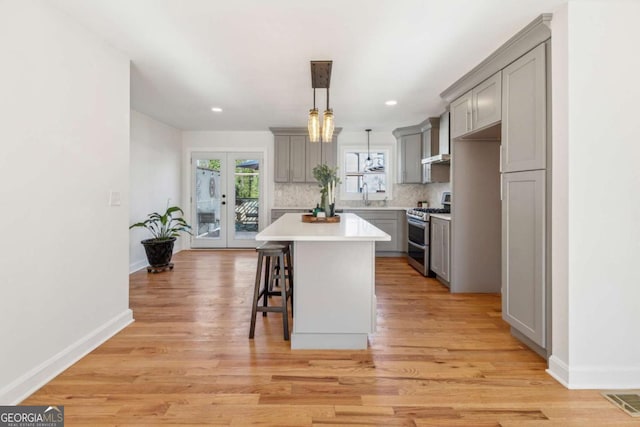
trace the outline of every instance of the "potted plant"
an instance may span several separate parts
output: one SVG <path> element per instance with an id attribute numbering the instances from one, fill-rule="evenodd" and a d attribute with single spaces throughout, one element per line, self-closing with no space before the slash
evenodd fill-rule
<path id="1" fill-rule="evenodd" d="M 326 215 L 330 217 L 334 215 L 335 203 L 335 193 L 336 185 L 340 183 L 340 180 L 337 175 L 338 167 L 332 168 L 325 164 L 321 164 L 314 167 L 312 172 L 314 177 L 318 182 L 321 189 L 321 201 L 320 205 L 325 211 Z"/>
<path id="2" fill-rule="evenodd" d="M 162 215 L 156 212 L 149 214 L 146 220 L 133 224 L 129 228 L 141 227 L 145 228 L 152 234 L 152 238 L 141 241 L 145 249 L 146 255 L 150 266 L 147 268 L 148 272 L 155 272 L 164 270 L 166 268 L 173 269 L 173 264 L 170 263 L 173 251 L 174 243 L 180 232 L 184 232 L 191 234 L 191 227 L 183 217 L 184 213 L 181 208 L 175 206 L 167 208 L 166 212 Z"/>

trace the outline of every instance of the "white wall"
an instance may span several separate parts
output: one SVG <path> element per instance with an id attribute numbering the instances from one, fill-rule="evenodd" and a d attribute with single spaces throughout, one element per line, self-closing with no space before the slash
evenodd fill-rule
<path id="1" fill-rule="evenodd" d="M 128 306 L 128 259 L 127 255 L 129 210 L 129 60 L 96 38 L 84 28 L 41 1 L 0 1 L 0 115 L 3 146 L 0 158 L 0 209 L 3 221 L 3 241 L 0 259 L 0 284 L 2 303 L 0 314 L 0 404 L 15 404 L 131 321 L 132 316 Z M 109 190 L 121 192 L 122 206 L 108 207 Z"/>
<path id="2" fill-rule="evenodd" d="M 184 209 L 188 206 L 183 204 L 181 189 L 181 166 L 182 160 L 181 131 L 136 111 L 131 111 L 130 148 L 130 224 L 144 220 L 149 213 L 154 212 L 162 213 L 166 210 L 168 199 L 172 205 L 178 205 Z M 129 268 L 131 273 L 148 265 L 144 249 L 140 241 L 151 237 L 148 231 L 140 228 L 130 230 L 129 255 Z M 174 245 L 174 252 L 180 251 L 188 237 L 180 237 Z"/>
<path id="3" fill-rule="evenodd" d="M 640 344 L 635 327 L 640 323 L 640 270 L 637 265 L 640 258 L 640 169 L 637 164 L 640 156 L 638 108 L 640 57 L 635 53 L 640 34 L 637 18 L 640 14 L 640 2 L 592 0 L 588 1 L 570 1 L 568 9 L 567 33 L 568 55 L 566 70 L 553 69 L 560 74 L 554 85 L 563 83 L 562 73 L 567 72 L 568 91 L 566 107 L 554 112 L 554 143 L 567 148 L 568 190 L 568 261 L 566 273 L 556 269 L 554 287 L 567 288 L 554 290 L 554 297 L 566 294 L 568 317 L 565 325 L 562 318 L 554 319 L 554 335 L 568 332 L 568 348 L 558 347 L 557 360 L 566 364 L 566 372 L 561 372 L 562 364 L 550 365 L 551 371 L 573 388 L 605 388 L 640 387 Z M 555 180 L 557 196 L 562 197 L 562 182 Z M 563 114 L 568 116 L 568 121 L 562 121 Z M 602 204 L 604 200 L 613 202 L 608 205 Z"/>
<path id="4" fill-rule="evenodd" d="M 567 370 L 569 347 L 568 314 L 568 176 L 568 12 L 567 3 L 553 13 L 553 19 L 551 23 L 552 39 L 551 38 L 552 94 L 552 216 L 551 222 L 552 234 L 552 323 L 552 355 L 549 360 L 550 372 L 564 383 L 568 383 Z"/>

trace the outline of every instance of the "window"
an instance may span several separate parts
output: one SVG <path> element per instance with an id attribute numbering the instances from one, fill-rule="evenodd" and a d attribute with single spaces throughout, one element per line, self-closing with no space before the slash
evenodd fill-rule
<path id="1" fill-rule="evenodd" d="M 342 186 L 341 199 L 348 200 L 361 199 L 363 196 L 363 191 L 367 191 L 370 200 L 376 200 L 391 199 L 391 184 L 389 166 L 389 150 L 376 148 L 371 150 L 370 155 L 371 161 L 369 166 L 366 161 L 368 156 L 368 152 L 359 147 L 345 147 L 342 153 Z"/>

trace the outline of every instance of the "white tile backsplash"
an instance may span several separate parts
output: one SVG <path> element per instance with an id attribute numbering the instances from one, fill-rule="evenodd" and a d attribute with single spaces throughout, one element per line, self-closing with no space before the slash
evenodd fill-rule
<path id="1" fill-rule="evenodd" d="M 451 187 L 450 183 L 438 183 L 436 184 L 394 184 L 393 191 L 394 199 L 387 202 L 387 206 L 394 207 L 410 207 L 417 206 L 418 201 L 427 201 L 430 207 L 441 207 L 442 192 L 449 191 Z M 301 184 L 275 183 L 274 207 L 313 207 L 320 202 L 320 187 L 316 184 Z M 341 207 L 358 207 L 363 205 L 362 201 L 356 200 L 342 201 L 338 200 L 337 204 Z M 371 201 L 371 206 L 383 206 L 385 202 L 379 201 Z"/>

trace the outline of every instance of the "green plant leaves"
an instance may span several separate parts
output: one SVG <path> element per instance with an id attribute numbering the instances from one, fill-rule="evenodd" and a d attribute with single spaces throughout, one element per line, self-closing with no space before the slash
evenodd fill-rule
<path id="1" fill-rule="evenodd" d="M 166 240 L 172 237 L 178 237 L 181 232 L 192 234 L 190 230 L 191 227 L 182 216 L 184 215 L 184 211 L 179 207 L 173 206 L 167 208 L 166 212 L 162 215 L 157 212 L 154 212 L 148 215 L 145 221 L 132 224 L 129 228 L 130 229 L 137 227 L 146 228 L 152 235 L 154 239 L 162 240 Z M 180 216 L 173 217 L 173 213 L 178 213 Z"/>

